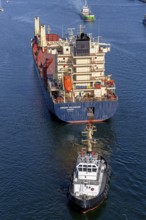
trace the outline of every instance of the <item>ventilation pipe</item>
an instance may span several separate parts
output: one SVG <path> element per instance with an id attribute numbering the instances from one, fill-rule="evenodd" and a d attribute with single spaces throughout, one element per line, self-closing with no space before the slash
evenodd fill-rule
<path id="1" fill-rule="evenodd" d="M 40 34 L 40 24 L 39 17 L 35 17 L 35 31 L 34 35 L 37 36 Z"/>
<path id="2" fill-rule="evenodd" d="M 42 49 L 43 48 L 47 46 L 46 35 L 46 30 L 45 25 L 41 25 L 41 32 L 40 30 L 41 34 L 40 32 L 40 37 L 41 43 L 40 41 L 41 44 Z"/>

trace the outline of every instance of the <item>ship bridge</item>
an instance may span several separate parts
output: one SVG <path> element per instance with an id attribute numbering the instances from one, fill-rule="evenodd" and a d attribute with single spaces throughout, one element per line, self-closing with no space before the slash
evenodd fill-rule
<path id="1" fill-rule="evenodd" d="M 95 163 L 79 163 L 76 168 L 77 169 L 78 179 L 81 180 L 87 180 L 85 179 L 92 180 L 96 180 L 97 178 L 97 172 L 99 168 L 99 164 L 97 164 L 101 162 L 99 160 L 98 163 L 94 164 Z"/>

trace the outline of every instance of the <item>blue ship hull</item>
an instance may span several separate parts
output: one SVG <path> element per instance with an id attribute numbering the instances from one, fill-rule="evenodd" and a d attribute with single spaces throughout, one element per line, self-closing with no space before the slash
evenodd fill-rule
<path id="1" fill-rule="evenodd" d="M 92 101 L 80 102 L 58 103 L 54 103 L 50 95 L 49 90 L 45 89 L 43 80 L 40 78 L 40 74 L 37 66 L 35 61 L 34 60 L 35 69 L 37 73 L 42 89 L 43 93 L 44 94 L 47 106 L 50 112 L 53 114 L 60 120 L 67 123 L 78 123 L 95 122 L 99 122 L 104 121 L 112 117 L 115 113 L 117 109 L 118 104 L 118 100 L 112 100 Z M 93 113 L 92 117 L 89 117 L 88 112 L 89 107 L 93 109 Z"/>

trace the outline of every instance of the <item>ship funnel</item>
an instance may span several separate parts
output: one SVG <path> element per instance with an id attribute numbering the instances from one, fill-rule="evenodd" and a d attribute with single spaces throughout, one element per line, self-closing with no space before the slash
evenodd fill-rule
<path id="1" fill-rule="evenodd" d="M 46 29 L 45 25 L 41 25 L 41 31 L 40 35 L 41 39 L 41 47 L 46 47 L 47 46 L 46 35 Z"/>
<path id="2" fill-rule="evenodd" d="M 40 34 L 40 24 L 39 17 L 35 17 L 35 21 L 34 19 L 35 25 L 35 31 L 34 35 L 36 36 Z"/>

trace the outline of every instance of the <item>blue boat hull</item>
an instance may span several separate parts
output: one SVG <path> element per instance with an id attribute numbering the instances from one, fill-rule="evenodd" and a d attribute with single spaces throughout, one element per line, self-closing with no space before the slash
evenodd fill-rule
<path id="1" fill-rule="evenodd" d="M 34 60 L 35 69 L 37 73 L 41 86 L 43 93 L 45 97 L 46 103 L 50 112 L 56 116 L 59 119 L 64 122 L 71 123 L 76 123 L 93 122 L 97 122 L 104 121 L 112 117 L 115 113 L 117 109 L 118 104 L 118 100 L 111 100 L 93 101 L 79 102 L 59 103 L 54 103 L 50 95 L 49 91 L 45 89 L 43 81 L 40 77 L 40 74 L 37 66 L 35 61 Z M 94 112 L 93 113 L 93 117 L 89 117 L 88 112 L 88 108 L 92 108 Z"/>

